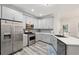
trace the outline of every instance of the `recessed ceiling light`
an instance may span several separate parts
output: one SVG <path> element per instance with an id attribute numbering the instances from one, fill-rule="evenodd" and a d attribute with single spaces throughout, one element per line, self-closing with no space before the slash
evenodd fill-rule
<path id="1" fill-rule="evenodd" d="M 34 9 L 31 9 L 32 12 L 34 12 Z"/>
<path id="2" fill-rule="evenodd" d="M 43 4 L 44 6 L 48 6 L 48 4 Z"/>
<path id="3" fill-rule="evenodd" d="M 53 6 L 55 4 L 40 4 L 45 7 Z"/>
<path id="4" fill-rule="evenodd" d="M 42 16 L 42 14 L 39 15 Z"/>
<path id="5" fill-rule="evenodd" d="M 50 5 L 48 4 L 42 4 L 42 6 L 46 6 L 46 7 Z"/>

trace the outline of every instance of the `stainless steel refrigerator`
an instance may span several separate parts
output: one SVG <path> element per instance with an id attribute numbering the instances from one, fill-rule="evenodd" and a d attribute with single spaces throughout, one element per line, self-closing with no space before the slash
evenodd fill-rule
<path id="1" fill-rule="evenodd" d="M 18 21 L 10 20 L 5 19 L 1 19 L 0 22 L 1 20 L 1 36 L 0 34 L 1 38 L 1 48 L 0 46 L 1 50 L 2 51 L 0 51 L 2 56 L 3 55 L 11 54 L 23 48 L 23 27 L 22 22 Z"/>

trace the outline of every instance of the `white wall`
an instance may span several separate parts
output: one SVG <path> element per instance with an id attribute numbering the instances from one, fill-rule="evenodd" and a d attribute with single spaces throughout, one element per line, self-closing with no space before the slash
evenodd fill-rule
<path id="1" fill-rule="evenodd" d="M 55 34 L 59 34 L 59 33 L 61 30 L 61 22 L 63 21 L 60 21 L 61 19 L 64 20 L 65 19 L 68 21 L 70 21 L 66 19 L 67 18 L 71 19 L 71 21 L 74 17 L 75 20 L 76 18 L 78 22 L 79 12 L 79 4 L 57 4 L 59 5 L 55 5 L 53 11 L 52 11 L 54 18 L 54 30 Z M 64 21 L 64 23 L 65 23 L 65 22 Z M 72 17 L 73 17 L 73 18 L 72 18 Z"/>
<path id="2" fill-rule="evenodd" d="M 60 30 L 60 18 L 59 17 L 55 17 L 54 20 L 54 34 L 59 34 Z"/>
<path id="3" fill-rule="evenodd" d="M 23 15 L 23 21 L 22 19 L 23 23 L 23 29 L 27 28 L 25 27 L 26 25 L 27 16 L 25 15 Z"/>
<path id="4" fill-rule="evenodd" d="M 61 25 L 66 24 L 68 24 L 68 30 L 70 35 L 72 36 L 79 37 L 79 31 L 78 27 L 79 21 L 79 8 L 76 9 L 72 11 L 72 10 L 68 12 L 64 15 L 65 16 L 61 18 Z"/>

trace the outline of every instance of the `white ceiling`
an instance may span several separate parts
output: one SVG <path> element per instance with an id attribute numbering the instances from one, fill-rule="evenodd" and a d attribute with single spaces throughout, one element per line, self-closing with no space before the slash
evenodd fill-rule
<path id="1" fill-rule="evenodd" d="M 74 10 L 77 10 L 78 11 L 79 10 L 79 4 L 10 4 L 13 5 L 14 7 L 21 9 L 21 10 L 29 13 L 36 16 L 44 16 L 44 15 L 48 15 L 51 14 L 55 16 L 55 15 L 63 16 L 68 13 L 69 14 L 69 12 L 71 12 L 72 11 L 73 12 Z M 78 9 L 78 10 L 77 9 Z"/>
<path id="2" fill-rule="evenodd" d="M 19 8 L 24 11 L 36 16 L 42 16 L 50 14 L 52 14 L 53 8 L 55 5 L 51 4 L 53 5 L 50 5 L 46 4 L 48 5 L 42 4 L 15 4 L 13 5 Z"/>

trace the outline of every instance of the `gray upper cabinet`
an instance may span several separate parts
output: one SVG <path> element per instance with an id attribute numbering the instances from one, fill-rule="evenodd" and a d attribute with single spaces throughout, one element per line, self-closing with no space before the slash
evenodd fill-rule
<path id="1" fill-rule="evenodd" d="M 40 19 L 39 22 L 39 28 L 42 29 L 53 29 L 53 19 L 51 18 L 43 18 L 45 19 Z"/>
<path id="2" fill-rule="evenodd" d="M 7 7 L 4 7 L 3 5 L 2 10 L 2 18 L 4 19 L 8 19 L 13 20 L 14 16 L 13 12 L 14 14 L 14 11 L 13 10 Z"/>
<path id="3" fill-rule="evenodd" d="M 13 12 L 15 13 L 14 16 L 14 20 L 20 21 L 23 20 L 23 14 L 21 12 L 17 11 Z"/>
<path id="4" fill-rule="evenodd" d="M 37 19 L 38 18 L 27 17 L 28 21 L 27 19 L 26 21 L 28 24 L 30 20 L 33 25 L 34 23 L 34 29 L 53 29 L 53 20 L 54 22 L 53 18 L 49 17 L 51 18 L 49 18 Z"/>
<path id="5" fill-rule="evenodd" d="M 3 6 L 2 9 L 2 18 L 7 19 L 13 20 L 17 20 L 18 21 L 23 19 L 23 17 L 22 13 L 13 9 Z"/>

